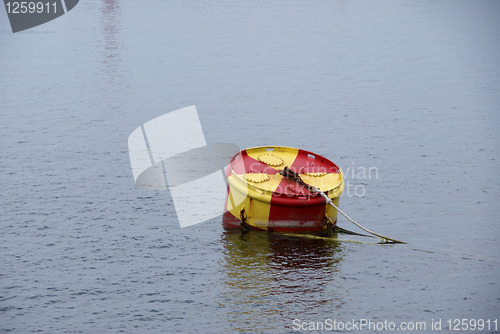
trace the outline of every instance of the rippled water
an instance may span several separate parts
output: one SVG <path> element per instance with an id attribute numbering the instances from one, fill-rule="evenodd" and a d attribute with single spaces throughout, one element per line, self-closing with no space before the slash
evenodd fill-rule
<path id="1" fill-rule="evenodd" d="M 57 333 L 62 332 L 208 332 L 294 332 L 293 320 L 309 321 L 370 319 L 374 321 L 425 321 L 429 333 L 432 321 L 460 318 L 496 319 L 500 310 L 498 275 L 499 199 L 500 58 L 499 3 L 494 1 L 374 2 L 313 1 L 309 2 L 236 2 L 176 1 L 172 2 L 88 1 L 56 20 L 25 32 L 12 34 L 4 11 L 0 15 L 0 88 L 2 129 L 0 133 L 1 211 L 0 331 Z M 196 104 L 208 142 L 232 142 L 243 148 L 267 144 L 300 147 L 328 157 L 342 167 L 348 187 L 339 204 L 352 217 L 373 230 L 407 241 L 409 245 L 378 245 L 300 238 L 275 234 L 224 232 L 219 217 L 191 228 L 179 229 L 169 193 L 138 190 L 133 183 L 127 148 L 127 136 L 139 125 L 166 112 Z M 339 219 L 340 226 L 351 228 L 347 221 Z M 369 167 L 378 172 L 363 175 Z"/>

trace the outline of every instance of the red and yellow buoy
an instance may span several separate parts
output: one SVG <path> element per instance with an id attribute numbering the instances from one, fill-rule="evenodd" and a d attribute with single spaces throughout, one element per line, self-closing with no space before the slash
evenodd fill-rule
<path id="1" fill-rule="evenodd" d="M 298 174 L 305 183 L 319 189 L 329 197 L 337 207 L 344 188 L 342 174 L 338 166 L 329 160 L 319 155 L 303 150 L 294 148 L 277 146 L 265 146 L 252 148 L 241 151 L 232 158 L 226 172 L 228 184 L 223 223 L 224 228 L 240 228 L 242 222 L 254 229 L 288 232 L 311 231 L 318 231 L 326 228 L 326 222 L 336 223 L 337 217 L 337 211 L 334 207 L 325 204 L 325 199 L 318 193 L 310 192 L 307 188 L 293 180 L 282 176 L 279 172 L 286 167 Z"/>

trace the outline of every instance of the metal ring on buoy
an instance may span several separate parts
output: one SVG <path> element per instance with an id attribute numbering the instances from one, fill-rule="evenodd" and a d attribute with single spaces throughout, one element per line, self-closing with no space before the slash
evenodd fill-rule
<path id="1" fill-rule="evenodd" d="M 329 173 L 326 167 L 316 164 L 311 164 L 304 167 L 302 168 L 300 172 L 302 174 L 314 177 L 320 177 L 325 175 Z"/>
<path id="2" fill-rule="evenodd" d="M 245 173 L 243 176 L 243 177 L 246 181 L 256 183 L 260 183 L 268 181 L 270 178 L 268 174 L 264 173 Z"/>
<path id="3" fill-rule="evenodd" d="M 275 155 L 267 153 L 265 154 L 263 154 L 258 157 L 258 160 L 272 167 L 277 167 L 283 165 L 284 161 L 279 157 Z"/>

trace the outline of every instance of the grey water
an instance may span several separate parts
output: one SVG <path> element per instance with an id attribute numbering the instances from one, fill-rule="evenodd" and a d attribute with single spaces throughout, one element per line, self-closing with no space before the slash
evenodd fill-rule
<path id="1" fill-rule="evenodd" d="M 232 1 L 153 1 L 87 0 L 60 18 L 29 30 L 12 34 L 5 11 L 0 10 L 0 217 L 0 332 L 83 333 L 290 333 L 307 332 L 333 320 L 344 323 L 360 321 L 426 324 L 410 332 L 447 332 L 449 323 L 464 332 L 497 332 L 500 309 L 499 261 L 500 211 L 500 2 L 496 1 Z M 330 158 L 343 169 L 347 187 L 339 203 L 342 209 L 361 224 L 377 232 L 406 241 L 409 245 L 382 245 L 288 237 L 280 234 L 224 232 L 220 216 L 192 227 L 180 229 L 169 192 L 138 190 L 133 181 L 127 146 L 128 135 L 140 125 L 164 113 L 195 104 L 208 142 L 230 142 L 242 148 L 264 145 L 282 145 L 302 148 Z M 364 328 L 364 332 L 391 332 L 391 328 Z M 339 218 L 339 226 L 355 229 L 347 220 Z"/>

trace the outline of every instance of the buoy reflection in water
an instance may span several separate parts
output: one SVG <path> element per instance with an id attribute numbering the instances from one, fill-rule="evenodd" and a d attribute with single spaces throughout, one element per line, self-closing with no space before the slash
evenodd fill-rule
<path id="1" fill-rule="evenodd" d="M 342 293 L 336 289 L 336 275 L 341 264 L 342 254 L 339 243 L 334 241 L 293 237 L 258 231 L 243 232 L 237 230 L 233 231 L 225 231 L 222 237 L 225 250 L 223 265 L 226 277 L 219 302 L 221 306 L 227 308 L 227 322 L 236 331 L 263 331 L 277 329 L 276 324 L 283 323 L 281 329 L 290 327 L 294 318 L 309 318 L 314 319 L 319 307 L 323 311 L 325 307 L 334 311 L 343 304 Z"/>

